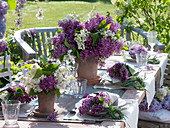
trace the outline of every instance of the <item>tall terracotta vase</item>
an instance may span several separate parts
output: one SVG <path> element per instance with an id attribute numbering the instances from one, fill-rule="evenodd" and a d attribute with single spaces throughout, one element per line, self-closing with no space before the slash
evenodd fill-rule
<path id="1" fill-rule="evenodd" d="M 44 92 L 38 95 L 38 100 L 39 108 L 34 114 L 35 116 L 40 117 L 46 117 L 50 115 L 50 114 L 54 112 L 54 108 L 55 98 L 56 94 L 55 96 L 55 91 L 52 92 L 46 95 Z"/>
<path id="2" fill-rule="evenodd" d="M 76 61 L 79 65 L 77 70 L 78 78 L 81 78 L 89 80 L 87 81 L 87 85 L 93 85 L 99 83 L 100 79 L 99 75 L 98 77 L 97 74 L 97 70 L 98 66 L 95 62 L 95 58 L 93 56 L 92 58 L 88 58 L 84 63 L 82 60 L 78 59 L 76 59 Z"/>

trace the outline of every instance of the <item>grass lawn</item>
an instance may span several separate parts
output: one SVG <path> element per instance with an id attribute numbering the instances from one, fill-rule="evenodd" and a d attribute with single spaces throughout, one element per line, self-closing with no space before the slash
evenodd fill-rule
<path id="1" fill-rule="evenodd" d="M 110 12 L 112 17 L 114 18 L 115 16 L 114 12 L 114 8 L 112 4 L 108 3 L 100 2 L 93 2 L 75 1 L 62 1 L 38 2 L 32 2 L 28 1 L 26 6 L 23 10 L 23 19 L 22 28 L 26 28 L 45 27 L 53 27 L 58 26 L 57 20 L 62 19 L 67 16 L 66 15 L 74 12 L 79 15 L 80 15 L 82 21 L 86 20 L 88 18 L 88 14 L 93 8 L 93 6 L 96 6 L 96 11 L 101 14 L 104 15 L 106 15 L 107 10 L 108 11 Z M 9 10 L 6 16 L 7 20 L 6 25 L 7 25 L 7 29 L 11 28 L 14 24 L 14 21 L 16 17 L 15 11 L 13 10 Z M 43 20 L 39 20 L 36 18 L 36 14 L 38 10 L 38 7 L 40 7 L 43 9 L 44 13 L 44 18 Z"/>

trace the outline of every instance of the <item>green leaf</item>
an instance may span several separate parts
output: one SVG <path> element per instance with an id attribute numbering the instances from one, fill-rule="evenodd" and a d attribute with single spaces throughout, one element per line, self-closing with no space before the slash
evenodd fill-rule
<path id="1" fill-rule="evenodd" d="M 104 29 L 105 30 L 109 30 L 112 23 L 111 23 L 107 25 Z"/>
<path id="2" fill-rule="evenodd" d="M 71 45 L 66 41 L 68 40 L 64 39 L 64 43 L 67 48 L 71 48 Z"/>
<path id="3" fill-rule="evenodd" d="M 72 52 L 73 54 L 73 55 L 80 59 L 80 56 L 78 50 L 77 51 L 74 47 Z"/>
<path id="4" fill-rule="evenodd" d="M 77 55 L 77 59 L 78 57 L 80 60 L 80 56 L 78 50 L 76 50 Z"/>
<path id="5" fill-rule="evenodd" d="M 100 97 L 99 100 L 102 104 L 104 102 L 104 98 L 102 97 Z"/>
<path id="6" fill-rule="evenodd" d="M 61 57 L 60 55 L 58 59 L 60 60 L 61 63 L 63 61 L 65 54 L 64 53 Z"/>
<path id="7" fill-rule="evenodd" d="M 135 70 L 128 65 L 127 65 L 129 69 L 129 70 L 132 75 L 133 76 L 135 72 Z"/>
<path id="8" fill-rule="evenodd" d="M 24 96 L 25 95 L 23 90 L 19 87 L 18 87 L 16 88 L 15 89 L 15 93 L 13 94 L 17 97 Z"/>
<path id="9" fill-rule="evenodd" d="M 106 19 L 102 21 L 99 25 L 98 30 L 99 30 L 105 27 L 106 23 Z"/>
<path id="10" fill-rule="evenodd" d="M 59 98 L 61 94 L 58 88 L 56 90 L 57 98 Z"/>
<path id="11" fill-rule="evenodd" d="M 9 10 L 15 10 L 16 8 L 16 0 L 8 0 Z"/>
<path id="12" fill-rule="evenodd" d="M 32 87 L 29 93 L 29 96 L 32 96 L 40 94 L 41 93 L 36 92 L 38 93 L 34 92 L 34 88 L 33 90 Z"/>
<path id="13" fill-rule="evenodd" d="M 59 65 L 52 63 L 49 64 L 48 63 L 42 71 L 43 71 L 43 74 L 47 75 L 47 76 L 52 74 L 52 73 L 58 69 Z"/>
<path id="14" fill-rule="evenodd" d="M 48 61 L 45 55 L 41 55 L 40 57 L 40 61 L 41 60 L 43 64 L 46 64 Z"/>
<path id="15" fill-rule="evenodd" d="M 41 77 L 41 76 L 43 73 L 42 69 L 39 68 L 39 70 L 38 68 L 33 78 L 34 79 Z"/>
<path id="16" fill-rule="evenodd" d="M 59 28 L 58 28 L 54 31 L 60 34 L 61 32 L 62 34 L 62 30 Z"/>
<path id="17" fill-rule="evenodd" d="M 30 68 L 32 64 L 28 64 L 23 66 L 19 69 L 23 69 L 26 68 L 30 69 Z"/>
<path id="18" fill-rule="evenodd" d="M 91 35 L 93 38 L 92 46 L 93 46 L 98 42 L 101 37 L 101 36 L 98 35 L 98 33 L 91 33 Z"/>
<path id="19" fill-rule="evenodd" d="M 80 33 L 80 30 L 76 30 L 75 28 L 75 33 Z"/>

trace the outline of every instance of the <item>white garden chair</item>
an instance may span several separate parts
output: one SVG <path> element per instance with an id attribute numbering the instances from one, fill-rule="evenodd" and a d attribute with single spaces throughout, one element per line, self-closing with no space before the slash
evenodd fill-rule
<path id="1" fill-rule="evenodd" d="M 12 77 L 13 73 L 14 72 L 10 71 L 10 67 L 12 66 L 10 62 L 9 64 L 10 56 L 11 55 L 7 55 L 5 59 L 5 66 L 3 62 L 4 62 L 4 56 L 1 56 L 0 59 L 0 69 L 4 69 L 4 68 L 8 70 L 4 72 L 0 72 L 0 78 L 2 78 L 2 76 L 5 80 L 9 81 L 10 84 L 7 84 L 5 87 L 1 88 L 0 89 L 1 92 L 3 88 L 3 90 L 9 87 L 10 85 L 11 87 L 12 81 Z M 9 79 L 5 78 L 8 76 L 9 76 Z"/>

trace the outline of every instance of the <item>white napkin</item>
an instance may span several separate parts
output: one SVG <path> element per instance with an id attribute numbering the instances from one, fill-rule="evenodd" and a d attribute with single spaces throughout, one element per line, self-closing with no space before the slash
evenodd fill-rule
<path id="1" fill-rule="evenodd" d="M 127 118 L 126 117 L 124 121 L 126 125 L 126 128 L 137 128 L 139 111 L 138 102 L 135 100 L 126 99 L 127 104 L 128 102 L 132 104 L 128 104 L 128 109 L 127 109 L 123 111 L 122 111 L 125 115 Z"/>

